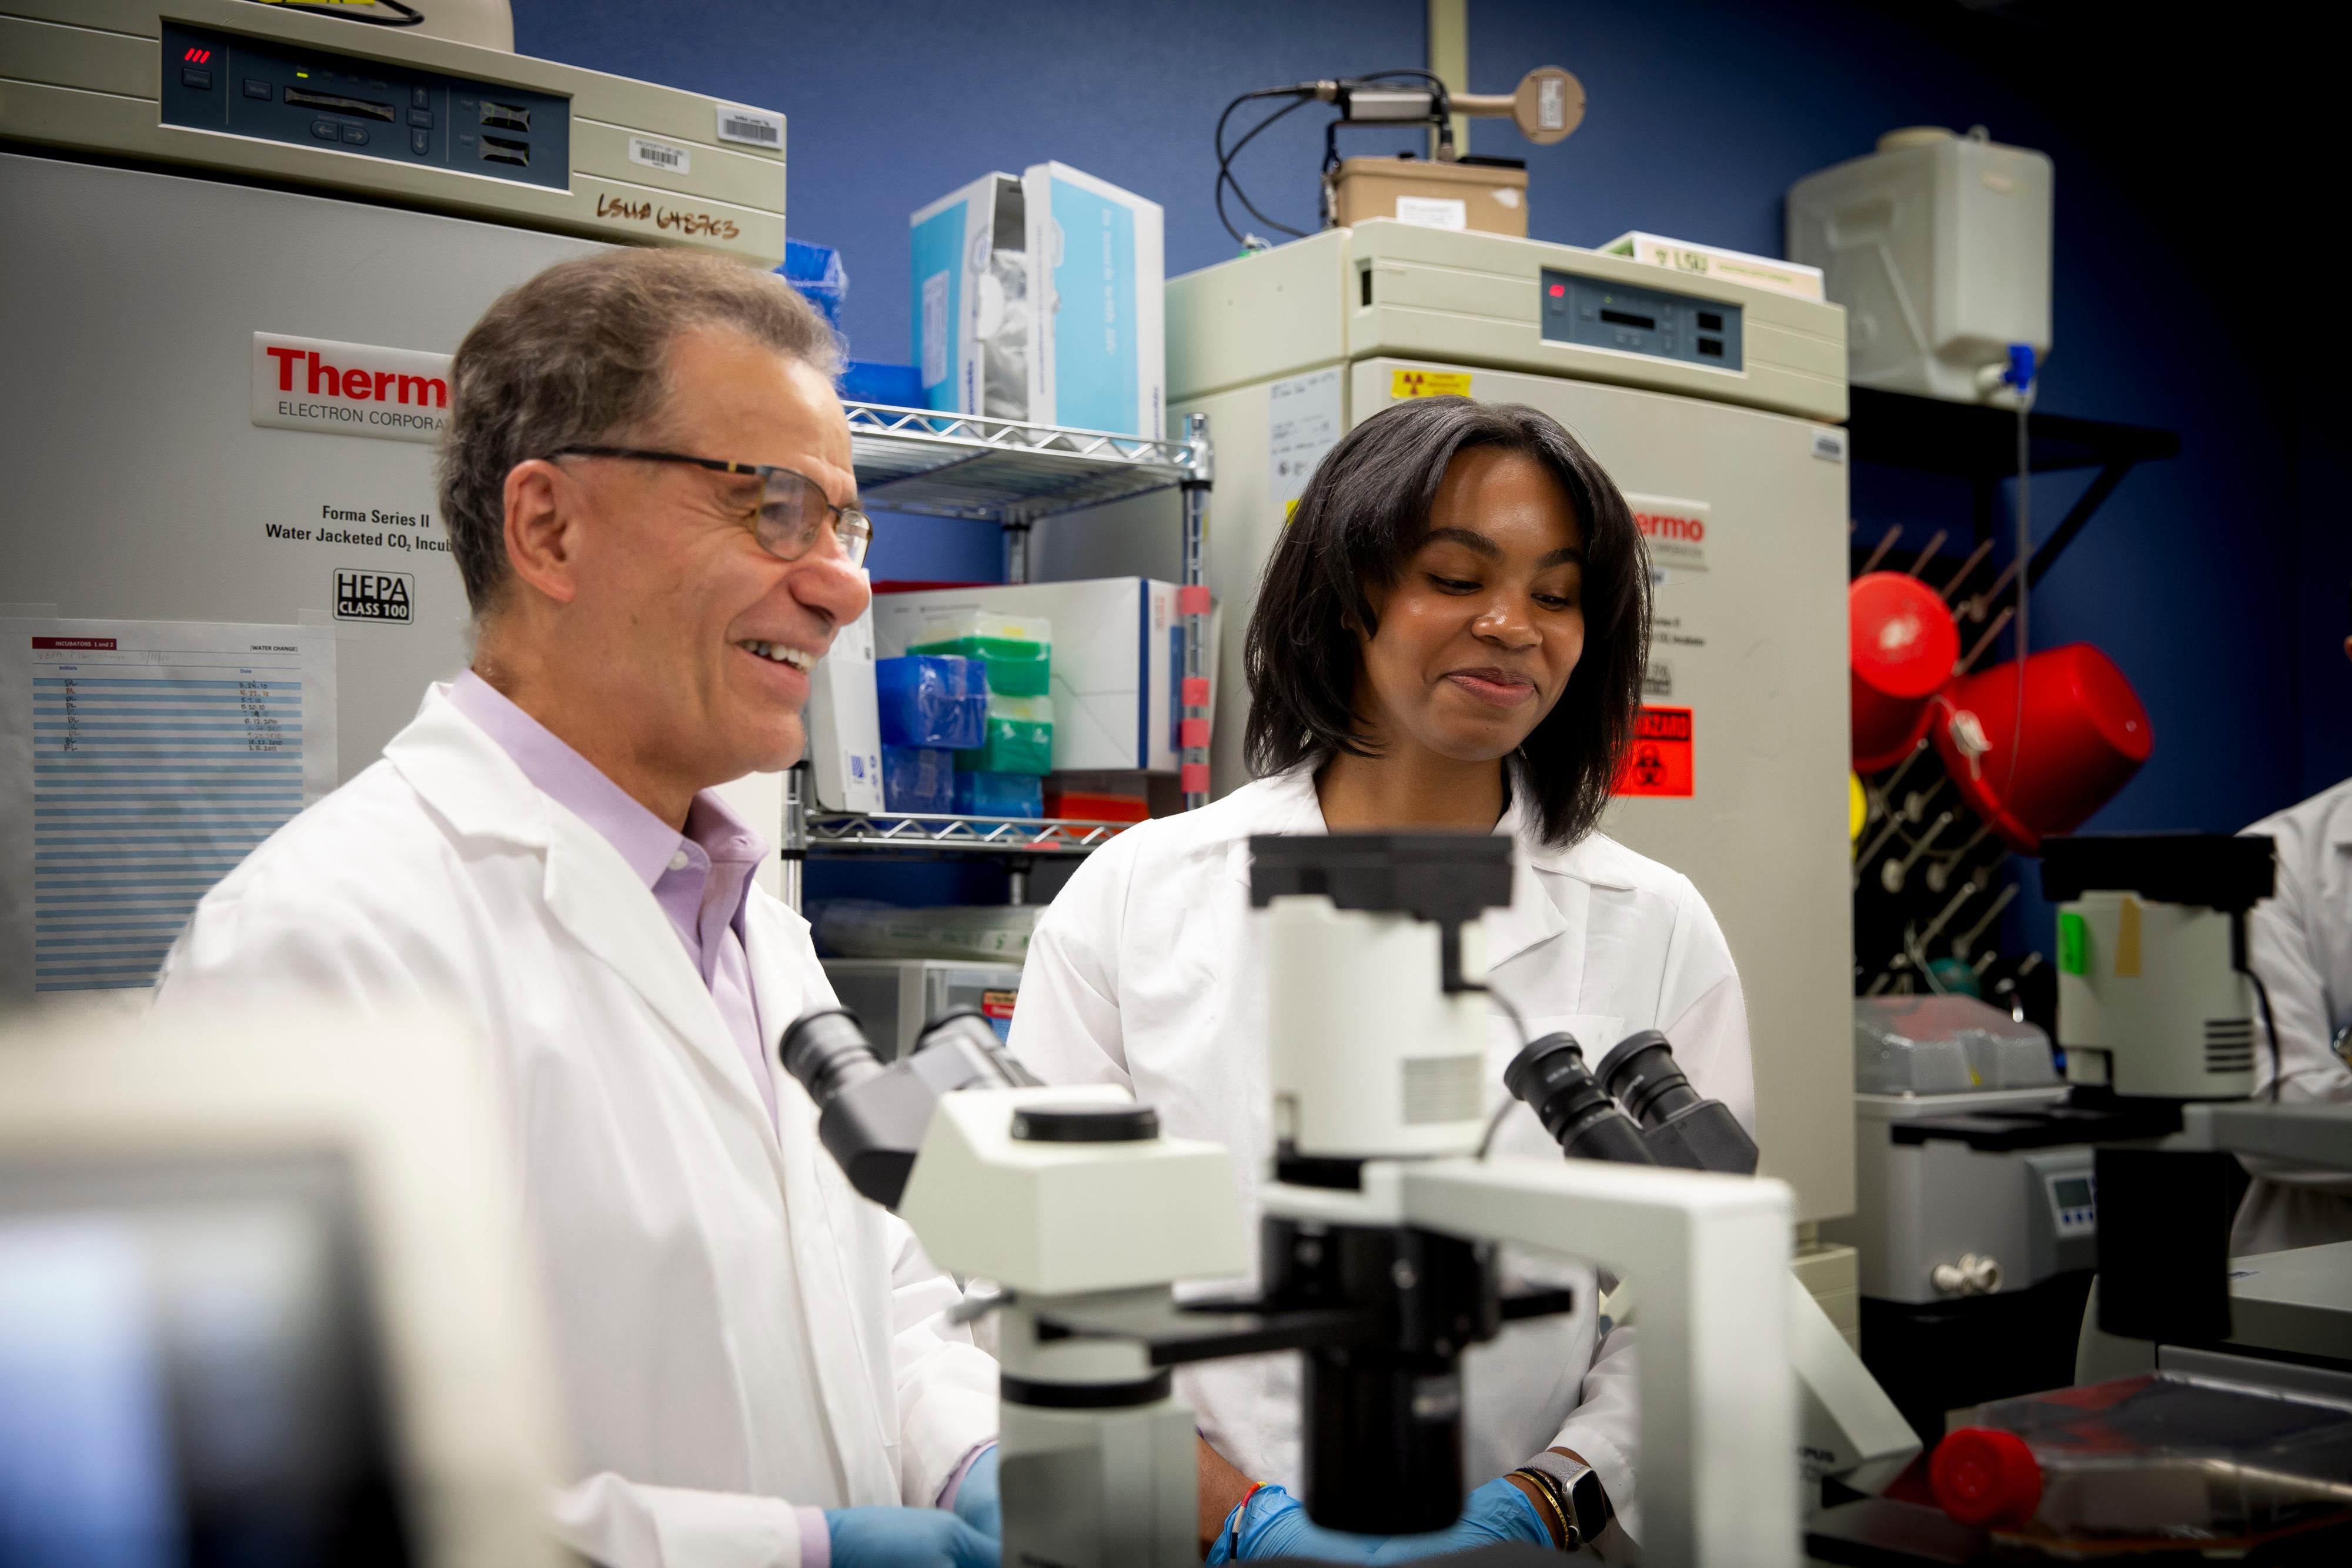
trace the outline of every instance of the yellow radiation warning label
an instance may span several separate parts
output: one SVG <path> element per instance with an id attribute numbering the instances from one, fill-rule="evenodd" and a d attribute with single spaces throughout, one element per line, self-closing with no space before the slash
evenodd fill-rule
<path id="1" fill-rule="evenodd" d="M 1412 369 L 1397 369 L 1391 372 L 1391 399 L 1402 399 L 1444 395 L 1470 395 L 1472 376 L 1469 372 L 1448 371 Z"/>

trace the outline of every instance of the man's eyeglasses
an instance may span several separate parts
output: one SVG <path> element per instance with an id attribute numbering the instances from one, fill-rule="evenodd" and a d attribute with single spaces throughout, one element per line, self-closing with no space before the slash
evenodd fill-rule
<path id="1" fill-rule="evenodd" d="M 667 452 L 598 445 L 571 446 L 551 455 L 618 458 L 690 465 L 716 472 L 758 477 L 763 486 L 761 501 L 752 524 L 760 545 L 782 560 L 796 560 L 816 546 L 820 529 L 829 522 L 851 566 L 863 567 L 874 529 L 870 518 L 857 507 L 833 506 L 816 481 L 786 467 L 716 460 Z"/>

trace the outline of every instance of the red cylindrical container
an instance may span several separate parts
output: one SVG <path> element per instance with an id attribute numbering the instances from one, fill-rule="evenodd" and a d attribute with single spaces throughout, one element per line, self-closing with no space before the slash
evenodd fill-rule
<path id="1" fill-rule="evenodd" d="M 1970 1427 L 1955 1429 L 1937 1446 L 1930 1460 L 1929 1479 L 1934 1497 L 1948 1516 L 1964 1524 L 1998 1529 L 2015 1529 L 2032 1521 L 2044 1490 L 2040 1467 L 2025 1440 L 2010 1431 Z"/>
<path id="2" fill-rule="evenodd" d="M 2074 643 L 2033 653 L 2024 662 L 2022 739 L 2018 726 L 2019 668 L 2013 661 L 1962 677 L 1936 699 L 1929 733 L 1962 798 L 2014 849 L 2036 854 L 2042 836 L 2070 832 L 2115 795 L 2153 751 L 2152 727 L 2135 690 L 2110 659 L 2091 644 Z"/>
<path id="3" fill-rule="evenodd" d="M 1878 570 L 1853 580 L 1849 590 L 1850 651 L 1853 765 L 1856 772 L 1865 774 L 1895 765 L 1916 746 L 1931 721 L 1931 698 L 1948 681 L 1960 649 L 1958 630 L 1941 595 L 1907 573 Z"/>

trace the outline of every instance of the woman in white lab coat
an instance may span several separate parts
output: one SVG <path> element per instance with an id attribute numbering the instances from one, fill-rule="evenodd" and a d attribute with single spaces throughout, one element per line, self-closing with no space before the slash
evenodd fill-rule
<path id="1" fill-rule="evenodd" d="M 1250 1222 L 1273 1146 L 1263 1033 L 1264 973 L 1247 907 L 1250 835 L 1448 827 L 1507 833 L 1516 843 L 1513 904 L 1484 917 L 1491 984 L 1523 1019 L 1528 1039 L 1567 1029 L 1594 1059 L 1628 1033 L 1662 1029 L 1698 1092 L 1724 1101 L 1753 1132 L 1753 1077 L 1740 984 L 1716 919 L 1690 881 L 1597 831 L 1638 713 L 1650 605 L 1646 552 L 1616 485 L 1566 430 L 1539 411 L 1447 397 L 1401 402 L 1346 435 L 1318 467 L 1269 562 L 1247 634 L 1248 751 L 1258 779 L 1204 810 L 1134 827 L 1089 859 L 1040 920 L 1028 956 L 1011 1043 L 1048 1081 L 1121 1082 L 1155 1107 L 1170 1134 L 1224 1141 L 1239 1153 Z M 1508 1256 L 1507 1285 L 1568 1284 L 1580 1304 L 1572 1315 L 1518 1323 L 1465 1358 L 1465 1482 L 1475 1489 L 1551 1452 L 1550 1475 L 1591 1466 L 1623 1532 L 1639 1539 L 1631 1325 L 1611 1329 L 1598 1311 L 1594 1270 L 1568 1260 Z M 1297 1357 L 1213 1364 L 1183 1379 L 1207 1439 L 1247 1480 L 1297 1490 L 1301 1471 Z M 1230 1519 L 1219 1552 L 1248 1557 L 1301 1544 L 1297 1531 L 1259 1541 L 1255 1499 Z M 1496 1137 L 1498 1152 L 1559 1157 L 1532 1113 L 1515 1106 Z M 1500 1072 L 1522 1041 L 1499 1010 L 1490 1037 L 1489 1109 L 1508 1099 Z M 1475 1490 L 1471 1511 L 1517 1533 L 1507 1494 Z M 1535 1491 L 1514 1479 L 1533 1519 L 1553 1522 Z"/>

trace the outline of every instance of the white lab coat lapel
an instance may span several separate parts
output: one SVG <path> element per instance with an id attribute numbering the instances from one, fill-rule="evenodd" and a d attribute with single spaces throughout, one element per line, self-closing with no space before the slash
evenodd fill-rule
<path id="1" fill-rule="evenodd" d="M 1580 882 L 1539 874 L 1538 865 L 1549 865 L 1555 858 L 1536 835 L 1524 786 L 1514 786 L 1512 806 L 1496 830 L 1513 841 L 1512 901 L 1508 908 L 1489 910 L 1482 919 L 1490 973 L 1543 944 L 1551 944 L 1544 961 L 1551 983 L 1563 985 L 1569 997 L 1580 989 L 1587 892 Z"/>
<path id="2" fill-rule="evenodd" d="M 859 1314 L 843 1308 L 858 1298 L 843 1263 L 850 1249 L 836 1226 L 853 1217 L 835 1207 L 863 1203 L 821 1148 L 817 1109 L 796 1080 L 776 1073 L 779 1120 L 778 1157 L 796 1282 L 811 1339 L 812 1365 L 826 1412 L 835 1460 L 847 1498 L 896 1497 L 898 1485 L 886 1455 L 896 1448 L 897 1435 L 879 1427 L 866 1381 L 870 1367 L 888 1364 L 889 1346 L 861 1344 Z M 791 1023 L 809 1006 L 799 966 L 792 961 L 783 910 L 755 894 L 745 908 L 744 941 L 761 1038 L 771 1052 Z"/>
<path id="3" fill-rule="evenodd" d="M 692 1049 L 739 1111 L 750 1115 L 766 1134 L 767 1110 L 730 1030 L 667 918 L 636 874 L 605 839 L 566 810 L 548 810 L 550 836 L 543 891 L 550 911 L 573 937 L 625 979 L 664 1023 Z"/>
<path id="4" fill-rule="evenodd" d="M 1249 840 L 1253 834 L 1320 834 L 1328 832 L 1314 787 L 1312 768 L 1301 767 L 1262 781 L 1264 788 L 1254 819 L 1244 824 L 1227 849 L 1227 876 L 1244 889 L 1239 907 L 1247 911 L 1251 864 Z M 1217 901 L 1221 910 L 1233 907 L 1231 901 Z"/>
<path id="5" fill-rule="evenodd" d="M 544 857 L 542 893 L 551 913 L 574 938 L 620 975 L 669 1029 L 694 1050 L 736 1104 L 766 1127 L 766 1109 L 727 1025 L 660 907 L 615 849 L 573 813 L 552 803 L 488 736 L 447 703 L 437 689 L 427 697 L 420 720 L 387 747 L 387 754 L 431 805 L 464 831 L 538 848 Z"/>

